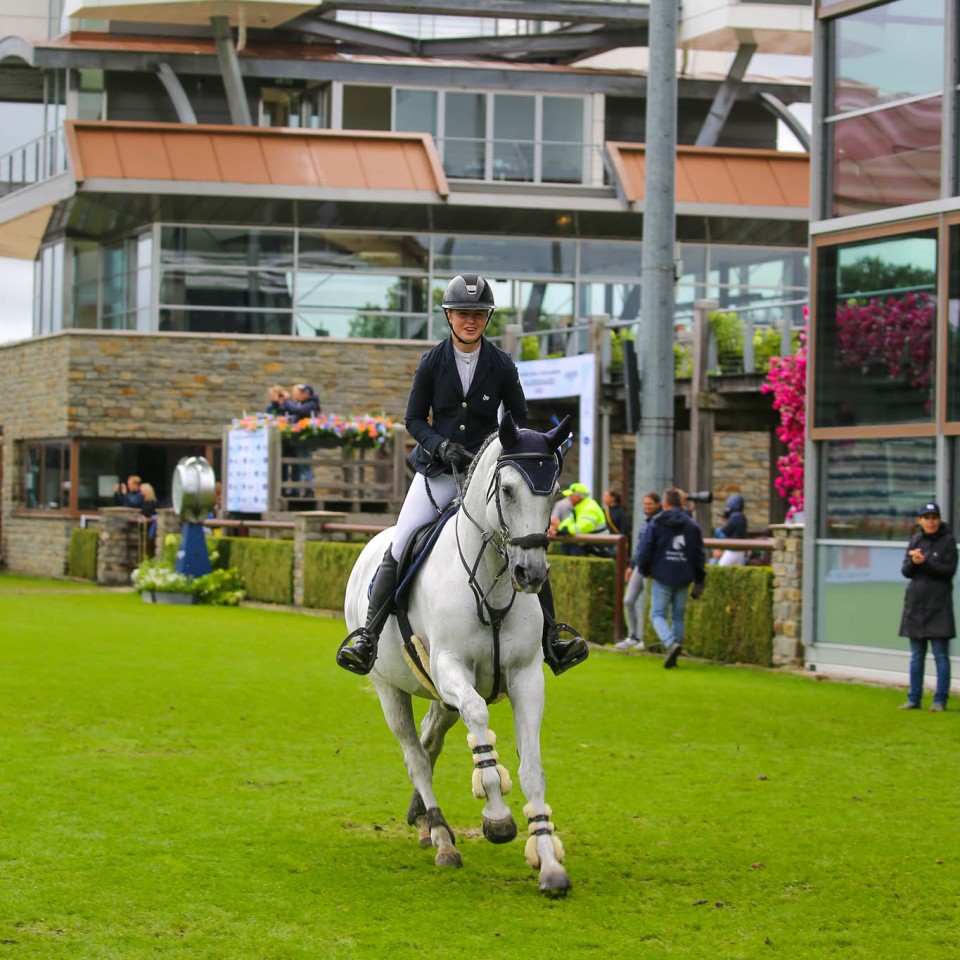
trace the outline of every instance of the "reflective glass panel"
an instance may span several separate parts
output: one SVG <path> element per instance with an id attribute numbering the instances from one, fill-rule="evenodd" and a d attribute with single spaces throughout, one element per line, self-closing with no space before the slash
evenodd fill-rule
<path id="1" fill-rule="evenodd" d="M 536 274 L 541 275 L 572 275 L 575 261 L 575 242 L 571 241 L 464 236 L 437 236 L 435 242 L 434 273 L 445 277 L 467 272 L 479 273 L 488 278 L 498 275 Z"/>
<path id="2" fill-rule="evenodd" d="M 584 178 L 584 148 L 580 145 L 557 145 L 545 144 L 542 148 L 542 166 L 541 181 L 552 183 L 582 183 Z"/>
<path id="3" fill-rule="evenodd" d="M 350 85 L 344 85 L 342 102 L 343 130 L 390 130 L 391 91 L 389 87 Z"/>
<path id="4" fill-rule="evenodd" d="M 937 251 L 936 231 L 927 231 L 888 239 L 872 240 L 821 249 L 818 254 L 818 289 L 816 309 L 814 423 L 816 427 L 858 426 L 871 424 L 930 423 L 933 418 L 933 375 L 935 367 L 935 342 Z"/>
<path id="5" fill-rule="evenodd" d="M 246 311 L 233 309 L 218 310 L 163 308 L 160 311 L 159 326 L 160 332 L 186 332 L 276 335 L 290 335 L 292 331 L 292 314 L 288 312 L 279 313 Z"/>
<path id="6" fill-rule="evenodd" d="M 113 485 L 122 479 L 122 444 L 118 442 L 114 443 L 89 443 L 81 442 L 79 452 L 79 470 L 78 509 L 85 510 L 113 506 Z"/>
<path id="7" fill-rule="evenodd" d="M 915 527 L 918 505 L 933 496 L 936 488 L 936 451 L 934 437 L 916 438 L 832 440 L 822 444 L 823 482 L 823 537 L 836 539 L 907 540 Z"/>
<path id="8" fill-rule="evenodd" d="M 640 319 L 641 297 L 641 289 L 639 283 L 587 283 L 580 286 L 580 317 L 584 319 L 601 315 L 609 316 L 612 320 L 629 321 Z"/>
<path id="9" fill-rule="evenodd" d="M 433 91 L 398 89 L 395 94 L 395 130 L 405 132 L 425 132 L 435 135 L 437 131 L 437 93 Z"/>
<path id="10" fill-rule="evenodd" d="M 900 572 L 906 544 L 905 538 L 903 543 L 866 545 L 821 544 L 817 545 L 817 642 L 903 650 L 908 642 L 898 636 L 906 581 Z"/>
<path id="11" fill-rule="evenodd" d="M 424 315 L 403 315 L 357 311 L 315 311 L 301 310 L 296 313 L 295 321 L 296 335 L 308 337 L 322 336 L 387 339 L 424 339 L 427 335 L 428 317 Z"/>
<path id="12" fill-rule="evenodd" d="M 960 226 L 955 225 L 950 227 L 948 252 L 949 264 L 948 273 L 947 348 L 947 420 L 960 421 Z"/>
<path id="13" fill-rule="evenodd" d="M 638 279 L 642 262 L 642 246 L 641 242 L 629 243 L 613 243 L 580 242 L 580 276 L 591 276 L 602 275 Z"/>
<path id="14" fill-rule="evenodd" d="M 470 93 L 448 93 L 445 97 L 444 137 L 441 145 L 445 173 L 452 177 L 483 179 L 486 174 L 485 152 L 486 146 L 486 95 Z"/>
<path id="15" fill-rule="evenodd" d="M 942 124 L 942 98 L 938 96 L 837 121 L 827 126 L 828 135 L 832 140 L 832 216 L 843 216 L 937 199 L 940 195 L 941 134 Z"/>
<path id="16" fill-rule="evenodd" d="M 269 231 L 241 228 L 195 227 L 164 226 L 161 231 L 161 262 L 165 264 L 186 264 L 239 267 L 293 267 L 294 235 L 292 231 Z"/>
<path id="17" fill-rule="evenodd" d="M 228 306 L 262 308 L 283 308 L 292 306 L 290 284 L 292 275 L 281 271 L 220 271 L 216 270 L 194 271 L 168 269 L 162 274 L 160 298 L 162 304 L 181 304 L 195 306 Z"/>
<path id="18" fill-rule="evenodd" d="M 422 279 L 364 274 L 343 274 L 300 271 L 297 275 L 295 295 L 297 309 L 312 308 L 338 308 L 410 312 L 426 311 L 427 280 Z"/>
<path id="19" fill-rule="evenodd" d="M 944 24 L 945 0 L 896 0 L 852 13 L 832 21 L 834 93 L 833 114 L 857 110 L 920 94 L 942 91 L 943 86 Z"/>
<path id="20" fill-rule="evenodd" d="M 401 234 L 346 233 L 334 232 L 321 234 L 302 232 L 299 239 L 299 269 L 374 270 L 405 268 L 427 270 L 429 259 L 429 237 Z"/>
<path id="21" fill-rule="evenodd" d="M 60 509 L 69 506 L 69 447 L 59 443 L 50 443 L 43 446 L 43 469 L 41 489 L 41 506 L 50 509 Z"/>

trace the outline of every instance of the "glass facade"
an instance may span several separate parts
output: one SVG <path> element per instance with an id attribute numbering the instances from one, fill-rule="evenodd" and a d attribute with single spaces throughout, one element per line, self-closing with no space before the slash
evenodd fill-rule
<path id="1" fill-rule="evenodd" d="M 849 427 L 879 424 L 933 423 L 934 415 L 934 378 L 936 351 L 936 294 L 938 241 L 936 231 L 930 230 L 893 237 L 820 248 L 817 259 L 815 400 L 814 427 Z"/>
<path id="2" fill-rule="evenodd" d="M 940 171 L 944 66 L 945 0 L 898 0 L 852 12 L 829 22 L 829 61 L 827 120 L 825 131 L 831 183 L 825 214 L 840 216 L 934 199 L 941 195 Z"/>

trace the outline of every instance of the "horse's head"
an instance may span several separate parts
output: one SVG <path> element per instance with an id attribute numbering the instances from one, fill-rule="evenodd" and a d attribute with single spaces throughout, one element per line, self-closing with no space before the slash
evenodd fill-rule
<path id="1" fill-rule="evenodd" d="M 512 583 L 516 591 L 538 593 L 549 571 L 545 553 L 549 543 L 547 532 L 551 510 L 557 498 L 562 460 L 559 448 L 569 433 L 569 416 L 547 433 L 517 427 L 511 415 L 507 412 L 500 426 L 498 436 L 500 448 L 487 491 L 487 519 L 489 528 L 495 532 L 501 550 L 505 555 Z"/>

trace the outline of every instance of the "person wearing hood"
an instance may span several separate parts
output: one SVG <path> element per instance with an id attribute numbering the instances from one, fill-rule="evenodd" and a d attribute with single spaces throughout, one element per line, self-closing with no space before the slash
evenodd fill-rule
<path id="1" fill-rule="evenodd" d="M 727 498 L 722 516 L 724 523 L 715 529 L 716 538 L 741 539 L 746 538 L 748 527 L 748 521 L 744 511 L 745 504 L 744 499 L 740 494 L 733 494 Z M 713 560 L 721 567 L 743 565 L 746 559 L 746 551 L 738 550 L 718 550 L 713 551 Z"/>
<path id="2" fill-rule="evenodd" d="M 922 505 L 918 513 L 917 529 L 910 539 L 902 566 L 902 575 L 910 580 L 906 590 L 899 635 L 909 639 L 911 650 L 908 698 L 899 710 L 920 709 L 923 691 L 924 667 L 928 643 L 932 650 L 936 671 L 936 686 L 930 712 L 943 712 L 946 708 L 951 682 L 949 642 L 956 634 L 952 590 L 952 582 L 958 566 L 958 553 L 956 541 L 947 524 L 943 522 L 938 504 L 931 501 Z"/>
<path id="3" fill-rule="evenodd" d="M 693 584 L 689 593 L 695 600 L 701 596 L 705 582 L 705 558 L 702 534 L 698 525 L 683 509 L 684 495 L 678 488 L 668 488 L 663 495 L 664 510 L 651 521 L 643 537 L 638 558 L 638 569 L 643 576 L 652 578 L 650 619 L 665 650 L 665 669 L 675 668 L 682 649 L 688 588 Z M 668 606 L 671 611 L 671 624 L 666 617 Z"/>

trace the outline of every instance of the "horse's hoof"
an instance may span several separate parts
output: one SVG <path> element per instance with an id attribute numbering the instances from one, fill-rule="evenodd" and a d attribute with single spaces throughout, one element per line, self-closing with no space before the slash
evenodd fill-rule
<path id="1" fill-rule="evenodd" d="M 443 866 L 462 867 L 462 858 L 459 852 L 455 849 L 449 852 L 438 853 L 435 859 L 436 866 Z"/>
<path id="2" fill-rule="evenodd" d="M 539 891 L 550 899 L 558 899 L 566 897 L 567 893 L 571 889 L 572 885 L 565 871 L 558 873 L 552 873 L 541 876 L 539 882 Z"/>
<path id="3" fill-rule="evenodd" d="M 511 815 L 501 820 L 491 820 L 484 817 L 482 823 L 484 837 L 489 841 L 496 844 L 510 843 L 517 837 L 517 824 Z"/>

